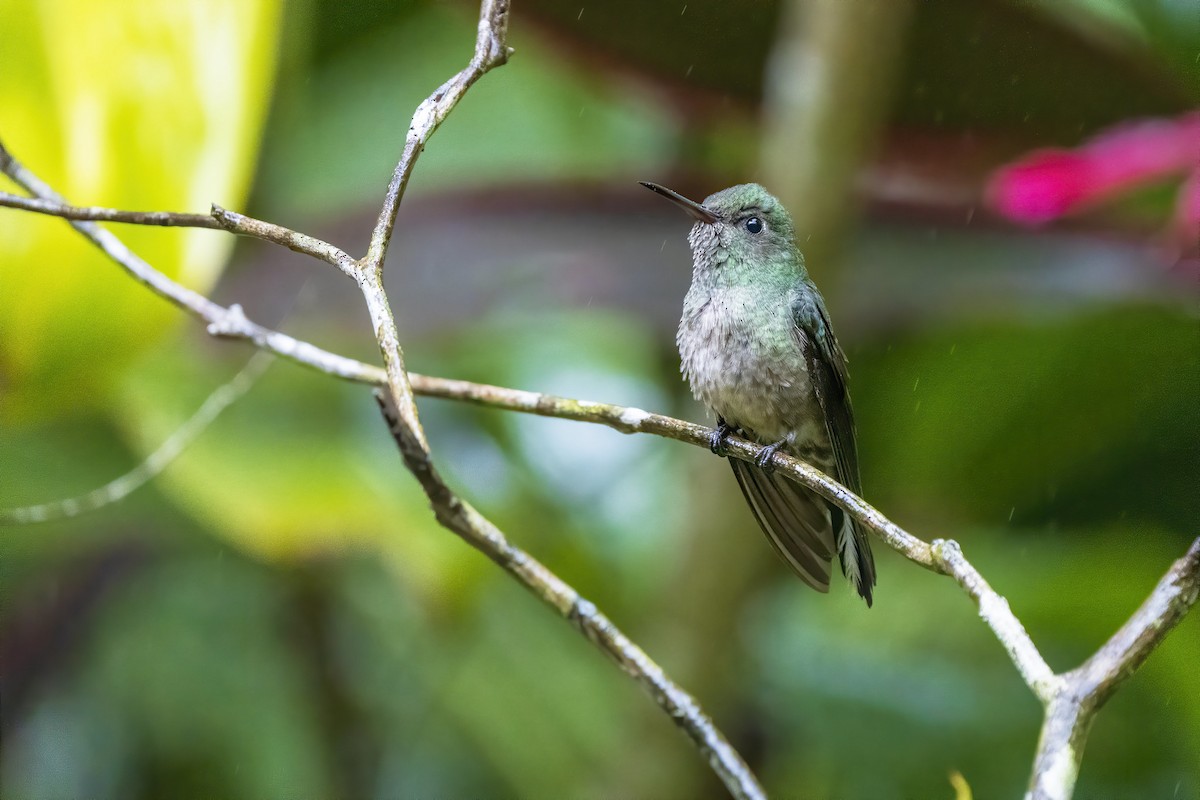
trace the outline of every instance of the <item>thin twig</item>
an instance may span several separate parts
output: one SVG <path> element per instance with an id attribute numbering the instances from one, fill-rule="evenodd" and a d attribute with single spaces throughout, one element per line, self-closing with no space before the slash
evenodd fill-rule
<path id="1" fill-rule="evenodd" d="M 735 798 L 765 798 L 765 794 L 745 763 L 691 696 L 666 676 L 662 669 L 591 603 L 525 551 L 513 545 L 495 525 L 458 496 L 443 482 L 429 457 L 428 451 L 417 442 L 398 416 L 389 396 L 377 388 L 374 395 L 407 466 L 423 488 L 439 522 L 496 563 L 539 599 L 554 609 L 644 688 L 673 721 L 690 737 Z"/>
<path id="2" fill-rule="evenodd" d="M 376 389 L 376 396 L 406 465 L 422 486 L 440 523 L 493 560 L 527 589 L 555 609 L 637 681 L 680 728 L 686 732 L 735 798 L 766 799 L 752 772 L 691 696 L 671 681 L 651 659 L 576 591 L 522 550 L 512 545 L 495 525 L 458 496 L 440 479 L 432 463 L 430 451 L 419 418 L 392 310 L 383 285 L 383 263 L 402 197 L 416 162 L 429 138 L 469 89 L 487 71 L 506 62 L 510 52 L 507 44 L 508 0 L 482 0 L 475 53 L 469 65 L 418 106 L 409 129 L 404 149 L 388 188 L 367 255 L 361 262 L 356 276 L 370 316 L 387 374 L 387 395 Z"/>
<path id="3" fill-rule="evenodd" d="M 439 522 L 496 562 L 516 580 L 565 617 L 643 687 L 678 726 L 688 734 L 735 798 L 757 799 L 766 797 L 751 771 L 690 695 L 668 679 L 658 666 L 589 602 L 582 599 L 571 587 L 522 550 L 512 545 L 495 525 L 458 496 L 437 476 L 419 418 L 392 310 L 383 285 L 383 263 L 404 190 L 426 142 L 469 89 L 487 71 L 506 62 L 510 51 L 507 45 L 508 0 L 482 0 L 475 52 L 470 64 L 428 98 L 416 110 L 367 252 L 356 276 L 370 316 L 387 374 L 387 395 L 375 390 L 385 418 L 407 466 L 424 489 Z"/>
<path id="4" fill-rule="evenodd" d="M 397 407 L 400 420 L 411 432 L 415 440 L 425 451 L 430 450 L 419 418 L 393 314 L 382 285 L 382 275 L 365 269 L 357 276 L 384 363 L 384 369 L 391 402 Z"/>
<path id="5" fill-rule="evenodd" d="M 780 452 L 772 461 L 776 470 L 833 501 L 905 558 L 928 569 L 954 577 L 980 608 L 980 615 L 998 637 L 1034 694 L 1045 702 L 1059 683 L 1002 596 L 995 592 L 965 558 L 955 542 L 938 540 L 931 545 L 913 536 L 827 475 Z M 604 425 L 624 433 L 647 433 L 707 448 L 713 429 L 633 407 L 568 398 L 480 383 L 407 373 L 414 394 L 461 401 L 499 409 Z M 155 291 L 210 322 L 210 334 L 247 339 L 290 360 L 337 377 L 378 386 L 389 386 L 387 373 L 380 368 L 323 351 L 307 343 L 264 328 L 246 319 L 239 306 L 224 308 L 208 301 L 191 304 L 185 290 L 134 256 L 136 270 L 155 272 L 156 280 L 139 279 Z M 762 450 L 762 446 L 731 436 L 728 454 L 752 462 Z M 125 257 L 133 254 L 103 249 L 133 273 Z M 14 180 L 33 190 L 21 177 L 29 177 L 28 171 L 16 165 Z"/>
<path id="6" fill-rule="evenodd" d="M 1197 601 L 1200 590 L 1200 536 L 1192 544 L 1187 553 L 1173 564 L 1144 603 L 1102 648 L 1070 675 L 1078 674 L 1080 687 L 1103 704 L 1122 683 L 1131 677 L 1154 649 Z"/>
<path id="7" fill-rule="evenodd" d="M 274 359 L 268 352 L 259 349 L 233 378 L 213 391 L 194 414 L 168 437 L 160 446 L 133 469 L 105 485 L 83 495 L 31 506 L 0 509 L 0 525 L 38 523 L 72 517 L 96 510 L 121 500 L 163 472 L 222 412 L 239 399 L 250 389 Z"/>
<path id="8" fill-rule="evenodd" d="M 474 54 L 467 67 L 447 81 L 417 107 L 412 117 L 402 153 L 386 191 L 381 211 L 373 231 L 367 255 L 361 260 L 356 276 L 366 302 L 380 347 L 392 400 L 403 423 L 422 446 L 428 448 L 415 404 L 392 312 L 383 289 L 383 266 L 401 201 L 418 159 L 429 139 L 474 83 L 491 69 L 506 63 L 511 51 L 507 44 L 509 0 L 482 0 Z"/>
<path id="9" fill-rule="evenodd" d="M 384 369 L 340 356 L 251 322 L 236 303 L 227 309 L 179 285 L 130 252 L 116 237 L 91 223 L 69 221 L 147 287 L 209 323 L 210 335 L 245 339 L 290 360 L 337 377 L 394 389 L 398 385 Z M 707 448 L 712 429 L 640 409 L 451 379 L 404 373 L 415 394 L 464 401 L 496 408 L 606 425 L 624 433 L 647 433 Z M 908 533 L 856 495 L 820 471 L 785 454 L 777 452 L 772 463 L 776 470 L 836 503 L 904 557 L 928 569 L 954 576 L 971 593 L 965 572 L 954 573 L 959 564 L 970 566 L 966 559 L 940 559 L 929 544 Z M 1038 653 L 1005 601 L 984 582 L 979 594 L 971 594 L 981 608 L 981 614 L 1013 658 L 1026 681 L 1039 697 L 1043 696 L 1048 668 L 1029 655 Z M 378 335 L 394 334 L 395 326 L 381 288 L 367 275 L 359 276 L 368 285 L 364 292 Z M 47 186 L 0 148 L 0 167 L 19 184 L 36 195 L 66 204 Z M 731 436 L 727 454 L 750 462 L 762 451 L 762 446 Z M 398 352 L 398 344 L 380 347 L 385 358 Z M 393 374 L 401 373 L 402 360 L 391 364 Z"/>
<path id="10" fill-rule="evenodd" d="M 712 428 L 636 408 L 450 379 L 426 376 L 412 373 L 410 379 L 415 392 L 419 395 L 464 401 L 480 405 L 538 415 L 605 425 L 623 433 L 646 433 L 709 448 Z M 812 466 L 780 452 L 770 462 L 776 471 L 819 493 L 843 508 L 904 557 L 928 569 L 946 572 L 939 564 L 929 544 L 908 533 L 845 487 Z M 729 439 L 728 455 L 751 462 L 764 450 L 763 446 L 732 435 Z"/>
<path id="11" fill-rule="evenodd" d="M 222 228 L 231 232 L 256 237 L 282 246 L 299 253 L 309 255 L 339 268 L 343 273 L 352 278 L 357 278 L 357 264 L 354 259 L 341 249 L 325 241 L 276 224 L 264 221 L 225 209 L 213 203 L 211 213 L 212 219 Z"/>
<path id="12" fill-rule="evenodd" d="M 334 265 L 350 276 L 354 278 L 356 262 L 342 250 L 327 242 L 276 224 L 263 221 L 213 205 L 209 215 L 160 211 L 132 211 L 101 207 L 82 207 L 69 205 L 63 201 L 40 197 L 24 197 L 0 191 L 0 206 L 76 221 L 111 222 L 148 226 L 197 228 L 223 230 L 267 240 Z M 5 160 L 10 166 L 13 162 L 11 155 Z M 34 189 L 22 183 L 25 188 Z"/>
<path id="13" fill-rule="evenodd" d="M 55 216 L 70 220 L 115 222 L 151 226 L 219 229 L 220 225 L 210 215 L 202 214 L 156 211 L 127 211 L 101 207 L 79 207 L 37 198 L 26 197 L 0 191 L 0 207 L 6 207 Z"/>
<path id="14" fill-rule="evenodd" d="M 509 0 L 483 0 L 480 16 L 474 54 L 468 66 L 446 82 L 416 108 L 408 130 L 403 151 L 386 191 L 383 205 L 372 235 L 368 253 L 363 262 L 366 273 L 381 273 L 401 201 L 418 159 L 429 139 L 472 85 L 490 70 L 505 63 L 512 51 L 507 44 Z"/>
<path id="15" fill-rule="evenodd" d="M 490 557 L 537 596 L 552 605 L 644 687 L 677 725 L 687 733 L 735 798 L 766 798 L 749 768 L 693 700 L 591 604 L 529 555 L 510 544 L 493 524 L 450 491 L 433 471 L 428 446 L 419 422 L 392 312 L 382 286 L 382 263 L 398 204 L 421 147 L 465 92 L 487 70 L 506 61 L 507 0 L 483 0 L 475 58 L 470 65 L 419 108 L 402 159 L 398 165 L 376 233 L 384 232 L 381 244 L 373 237 L 374 256 L 348 266 L 341 253 L 313 245 L 316 241 L 281 227 L 259 222 L 213 207 L 213 217 L 231 230 L 258 236 L 333 263 L 360 283 L 384 361 L 390 427 L 409 468 L 424 487 L 440 522 Z M 129 251 L 115 237 L 90 222 L 68 221 L 151 289 L 209 321 L 209 334 L 256 339 L 248 334 L 256 328 L 235 304 L 227 310 L 166 278 Z M 14 161 L 0 144 L 0 168 L 34 194 L 62 203 L 50 188 Z M 360 379 L 368 370 L 357 369 Z"/>
<path id="16" fill-rule="evenodd" d="M 736 798 L 763 796 L 750 771 L 690 697 L 586 600 L 527 554 L 511 544 L 495 526 L 449 489 L 434 472 L 412 394 L 460 400 L 496 408 L 606 425 L 624 433 L 647 433 L 707 447 L 712 430 L 708 428 L 639 409 L 408 373 L 382 282 L 382 265 L 405 187 L 424 144 L 475 80 L 507 59 L 507 0 L 483 0 L 475 54 L 470 64 L 418 107 L 365 258 L 357 262 L 333 245 L 279 226 L 214 207 L 212 216 L 72 207 L 0 147 L 0 169 L 36 197 L 28 199 L 0 193 L 0 205 L 62 217 L 145 286 L 206 322 L 210 335 L 243 339 L 295 362 L 341 378 L 388 388 L 384 411 L 406 463 L 426 491 L 439 521 L 501 565 L 506 571 L 570 621 L 649 691 L 656 701 L 689 734 Z M 1089 727 L 1101 704 L 1128 678 L 1195 603 L 1200 587 L 1200 538 L 1172 568 L 1144 604 L 1102 649 L 1076 670 L 1055 676 L 1002 596 L 994 591 L 951 540 L 922 541 L 903 530 L 847 489 L 815 469 L 779 452 L 771 462 L 777 471 L 835 503 L 907 559 L 926 568 L 953 577 L 978 606 L 979 612 L 1047 711 L 1028 797 L 1055 800 L 1071 796 Z M 216 227 L 265 239 L 328 262 L 359 281 L 385 363 L 384 369 L 340 356 L 249 321 L 238 304 L 224 307 L 166 277 L 130 251 L 118 238 L 95 224 L 96 220 L 141 224 Z M 752 462 L 762 446 L 731 437 L 727 454 Z"/>
<path id="17" fill-rule="evenodd" d="M 0 142 L 0 171 L 46 204 L 41 213 L 60 216 L 141 284 L 206 323 L 208 334 L 223 338 L 246 340 L 281 357 L 332 376 L 363 383 L 381 385 L 386 382 L 386 376 L 380 368 L 321 349 L 309 343 L 260 325 L 248 319 L 240 305 L 223 306 L 169 278 L 136 255 L 116 236 L 93 222 L 75 220 L 58 212 L 71 208 L 54 190 L 14 158 Z"/>

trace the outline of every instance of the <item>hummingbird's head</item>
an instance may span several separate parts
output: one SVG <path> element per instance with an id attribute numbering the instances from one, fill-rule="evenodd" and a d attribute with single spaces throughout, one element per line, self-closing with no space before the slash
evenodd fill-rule
<path id="1" fill-rule="evenodd" d="M 755 183 L 737 185 L 708 196 L 703 203 L 698 203 L 658 184 L 641 182 L 643 186 L 671 200 L 697 221 L 689 236 L 697 271 L 717 269 L 739 272 L 754 272 L 757 265 L 793 264 L 801 270 L 803 266 L 795 247 L 793 222 L 781 202 L 760 185 Z"/>

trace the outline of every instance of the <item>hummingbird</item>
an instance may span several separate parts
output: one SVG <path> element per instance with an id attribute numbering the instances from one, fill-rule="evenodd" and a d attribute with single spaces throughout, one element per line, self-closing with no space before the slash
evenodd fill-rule
<path id="1" fill-rule="evenodd" d="M 676 338 L 683 373 L 694 396 L 716 416 L 717 426 L 709 442 L 713 452 L 724 456 L 726 437 L 735 433 L 765 446 L 753 465 L 737 459 L 728 460 L 756 520 L 777 552 L 803 581 L 821 593 L 829 591 L 832 555 L 837 554 L 843 574 L 870 607 L 877 575 L 865 530 L 838 507 L 798 484 L 771 471 L 770 461 L 779 450 L 813 465 L 859 495 L 860 477 L 846 360 L 832 330 L 824 300 L 806 271 L 804 259 L 797 247 L 792 219 L 779 200 L 757 183 L 737 185 L 711 195 L 700 204 L 656 183 L 640 184 L 671 201 L 696 220 L 687 238 L 693 255 L 693 271 Z"/>

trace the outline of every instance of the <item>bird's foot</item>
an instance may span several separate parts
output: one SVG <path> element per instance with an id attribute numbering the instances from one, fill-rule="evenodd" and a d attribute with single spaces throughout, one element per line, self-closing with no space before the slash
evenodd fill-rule
<path id="1" fill-rule="evenodd" d="M 765 446 L 759 454 L 755 458 L 754 462 L 759 468 L 768 473 L 773 472 L 774 468 L 771 462 L 775 454 L 788 442 L 786 438 Z"/>
<path id="2" fill-rule="evenodd" d="M 721 457 L 726 457 L 726 447 L 725 443 L 728 436 L 735 430 L 734 426 L 729 425 L 722 417 L 718 417 L 718 424 L 716 429 L 710 436 L 709 441 L 709 445 L 711 452 Z"/>

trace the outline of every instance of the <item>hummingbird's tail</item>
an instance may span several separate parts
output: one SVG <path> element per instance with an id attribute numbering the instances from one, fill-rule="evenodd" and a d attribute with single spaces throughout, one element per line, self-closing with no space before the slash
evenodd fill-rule
<path id="1" fill-rule="evenodd" d="M 869 608 L 873 601 L 873 588 L 876 582 L 876 572 L 873 557 L 867 535 L 860 526 L 840 509 L 833 505 L 829 504 L 833 524 L 837 530 L 837 541 L 839 557 L 843 573 L 854 586 L 859 595 L 863 597 Z"/>
<path id="2" fill-rule="evenodd" d="M 731 458 L 729 462 L 745 497 L 764 533 L 779 554 L 805 583 L 820 592 L 829 591 L 832 556 L 836 551 L 844 574 L 869 607 L 872 603 L 876 571 L 866 534 L 853 520 L 823 498 L 783 476 L 765 472 L 749 463 Z"/>
<path id="3" fill-rule="evenodd" d="M 779 554 L 805 583 L 820 592 L 829 592 L 831 561 L 836 546 L 830 515 L 825 501 L 783 476 L 766 472 L 746 462 L 731 458 L 729 462 L 745 497 L 764 533 Z"/>

